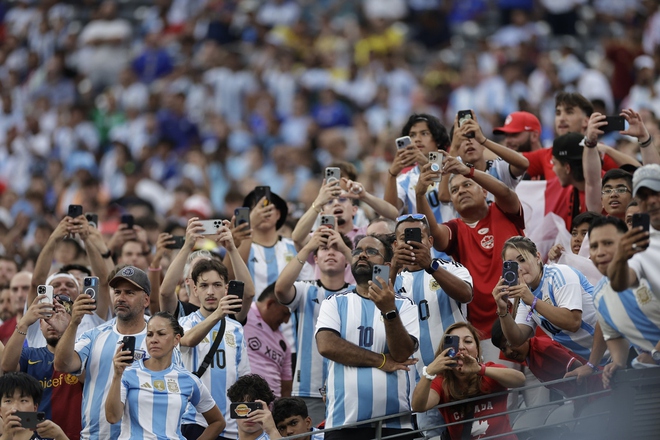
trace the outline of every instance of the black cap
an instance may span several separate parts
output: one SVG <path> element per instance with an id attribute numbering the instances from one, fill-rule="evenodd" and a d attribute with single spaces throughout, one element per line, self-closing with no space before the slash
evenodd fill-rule
<path id="1" fill-rule="evenodd" d="M 151 291 L 150 282 L 146 273 L 137 267 L 131 266 L 126 266 L 116 273 L 109 283 L 109 287 L 115 287 L 119 280 L 125 280 L 147 293 L 149 296 Z"/>
<path id="2" fill-rule="evenodd" d="M 554 139 L 552 150 L 552 155 L 560 159 L 567 160 L 575 160 L 582 159 L 583 147 L 580 143 L 584 137 L 584 135 L 576 133 L 567 133 Z"/>

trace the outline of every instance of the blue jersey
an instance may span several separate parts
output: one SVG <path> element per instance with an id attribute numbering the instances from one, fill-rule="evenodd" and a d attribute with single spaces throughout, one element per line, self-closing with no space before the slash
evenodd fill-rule
<path id="1" fill-rule="evenodd" d="M 410 411 L 410 396 L 415 381 L 413 371 L 405 371 L 385 372 L 377 368 L 357 367 L 347 366 L 329 359 L 328 366 L 326 417 L 326 428 L 339 427 L 351 423 L 377 417 Z M 354 291 L 349 291 L 332 295 L 322 302 L 317 324 L 316 331 L 333 331 L 343 339 L 361 348 L 378 353 L 388 353 L 385 325 L 380 311 L 372 301 L 362 297 Z M 402 322 L 408 334 L 397 335 L 404 338 L 411 337 L 419 341 L 419 330 L 417 309 L 412 300 L 396 294 L 395 304 Z M 383 423 L 383 427 L 403 429 L 412 428 L 410 417 L 390 419 Z"/>
<path id="2" fill-rule="evenodd" d="M 618 292 L 611 289 L 609 278 L 605 277 L 595 286 L 594 302 L 605 340 L 614 339 L 624 337 L 636 348 L 647 351 L 652 351 L 660 340 L 660 302 L 651 290 L 647 281 L 642 279 L 637 287 Z"/>
<path id="3" fill-rule="evenodd" d="M 465 321 L 461 304 L 448 296 L 440 286 L 433 276 L 422 270 L 412 272 L 405 270 L 397 275 L 394 286 L 396 293 L 409 298 L 417 305 L 420 331 L 419 353 L 416 357 L 421 356 L 422 361 L 417 364 L 420 370 L 425 365 L 429 365 L 435 358 L 435 353 L 442 342 L 442 337 L 447 327 L 457 322 Z M 472 286 L 472 278 L 468 270 L 459 263 L 439 259 L 440 265 L 439 270 L 446 270 Z"/>
<path id="4" fill-rule="evenodd" d="M 144 366 L 143 359 L 124 370 L 121 382 L 121 393 L 120 398 L 124 405 L 124 412 L 121 423 L 121 434 L 118 439 L 140 440 L 145 439 L 185 439 L 181 433 L 181 418 L 189 403 L 201 414 L 214 408 L 215 402 L 207 388 L 201 383 L 200 379 L 184 368 L 173 364 L 167 369 L 160 371 L 151 371 Z"/>
<path id="5" fill-rule="evenodd" d="M 577 332 L 572 332 L 556 327 L 535 309 L 531 319 L 526 321 L 531 307 L 520 301 L 515 321 L 519 324 L 527 325 L 535 329 L 537 325 L 541 325 L 542 329 L 554 340 L 570 350 L 588 360 L 592 348 L 594 329 L 597 321 L 596 312 L 593 302 L 593 286 L 583 277 L 577 276 L 577 271 L 566 265 L 558 264 L 556 265 L 544 265 L 542 278 L 538 287 L 532 292 L 537 299 L 548 303 L 556 307 L 572 310 L 580 310 L 582 314 L 582 320 L 580 328 Z"/>
<path id="6" fill-rule="evenodd" d="M 318 280 L 316 281 L 298 281 L 294 283 L 295 296 L 292 302 L 286 305 L 290 308 L 291 312 L 297 316 L 297 326 L 296 341 L 298 354 L 295 368 L 292 395 L 296 396 L 322 398 L 319 390 L 325 382 L 324 371 L 324 359 L 318 352 L 315 336 L 315 329 L 321 304 L 324 299 L 337 292 L 326 290 Z M 354 288 L 346 284 L 339 292 Z"/>
<path id="7" fill-rule="evenodd" d="M 227 389 L 236 382 L 239 377 L 250 373 L 250 369 L 243 329 L 240 323 L 230 318 L 226 318 L 225 334 L 207 370 L 201 378 L 202 382 L 209 390 L 225 419 L 227 423 L 226 427 L 221 436 L 234 439 L 238 437 L 237 426 L 235 420 L 230 418 L 229 410 L 230 402 L 227 396 Z M 218 333 L 221 324 L 219 321 L 201 342 L 196 347 L 187 347 L 181 346 L 181 354 L 184 365 L 189 371 L 196 372 L 203 361 Z M 196 424 L 207 427 L 206 419 L 190 405 L 183 419 L 183 424 Z M 185 332 L 201 322 L 205 319 L 198 310 L 192 314 L 182 318 L 179 321 Z"/>
<path id="8" fill-rule="evenodd" d="M 82 404 L 82 427 L 81 438 L 96 440 L 103 440 L 111 438 L 118 438 L 120 430 L 120 422 L 112 425 L 105 420 L 104 404 L 114 372 L 112 360 L 124 335 L 119 333 L 116 328 L 116 318 L 110 321 L 91 330 L 86 331 L 75 343 L 75 350 L 81 359 L 82 369 L 86 373 Z M 146 327 L 146 322 L 144 330 L 134 335 L 136 338 L 135 361 L 148 357 L 145 342 Z"/>

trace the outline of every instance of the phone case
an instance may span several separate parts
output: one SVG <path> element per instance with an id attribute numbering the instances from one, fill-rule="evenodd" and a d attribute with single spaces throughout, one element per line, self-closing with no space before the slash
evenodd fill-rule
<path id="1" fill-rule="evenodd" d="M 261 404 L 257 402 L 236 402 L 230 404 L 230 418 L 235 419 L 243 418 L 247 418 L 251 412 L 262 408 Z"/>
<path id="2" fill-rule="evenodd" d="M 235 222 L 236 226 L 238 226 L 242 224 L 247 223 L 249 228 L 250 220 L 250 209 L 246 207 L 239 207 L 241 208 L 236 208 L 234 212 L 235 216 Z"/>
<path id="3" fill-rule="evenodd" d="M 404 231 L 404 239 L 406 242 L 410 241 L 414 241 L 420 243 L 421 243 L 422 240 L 421 235 L 421 229 L 419 228 L 406 228 Z"/>
<path id="4" fill-rule="evenodd" d="M 135 350 L 135 346 L 136 340 L 135 336 L 124 336 L 122 340 L 123 344 L 122 352 L 127 350 L 130 351 L 133 358 L 134 360 Z M 126 362 L 132 364 L 133 360 Z"/>
<path id="5" fill-rule="evenodd" d="M 40 422 L 45 420 L 45 412 L 35 412 L 17 411 L 13 414 L 17 416 L 21 419 L 21 427 L 34 430 Z"/>
<path id="6" fill-rule="evenodd" d="M 134 218 L 133 216 L 129 214 L 124 214 L 126 215 L 122 215 L 121 218 L 120 222 L 127 225 L 128 229 L 132 229 L 134 225 Z"/>
<path id="7" fill-rule="evenodd" d="M 447 354 L 451 357 L 455 357 L 458 353 L 460 340 L 458 335 L 446 335 L 443 344 L 443 350 L 450 348 L 450 350 Z"/>
<path id="8" fill-rule="evenodd" d="M 443 157 L 440 153 L 436 152 L 429 152 L 429 161 L 431 164 L 431 170 L 435 172 L 441 171 L 442 167 L 442 163 Z M 442 174 L 437 177 L 433 177 L 433 181 L 440 182 L 442 178 Z"/>
<path id="9" fill-rule="evenodd" d="M 201 235 L 216 235 L 217 233 L 217 229 L 222 226 L 223 223 L 221 219 L 213 219 L 209 220 L 203 220 L 201 221 L 203 228 L 204 226 L 204 230 Z"/>
<path id="10" fill-rule="evenodd" d="M 264 196 L 266 199 L 266 203 L 265 201 L 264 206 L 267 206 L 270 202 L 271 195 L 271 191 L 270 186 L 257 186 L 254 191 L 255 191 L 255 197 L 257 202 L 263 198 Z"/>
<path id="11" fill-rule="evenodd" d="M 322 215 L 320 221 L 320 225 L 323 226 L 329 227 L 333 229 L 335 229 L 336 225 L 336 219 L 334 215 Z"/>
<path id="12" fill-rule="evenodd" d="M 412 144 L 412 139 L 408 136 L 402 136 L 404 137 L 397 138 L 395 141 L 398 150 L 399 149 L 403 149 Z"/>
<path id="13" fill-rule="evenodd" d="M 372 280 L 379 288 L 383 288 L 382 284 L 378 281 L 376 277 L 381 277 L 387 284 L 389 281 L 389 273 L 390 267 L 386 265 L 374 265 L 372 273 Z"/>
<path id="14" fill-rule="evenodd" d="M 40 300 L 39 303 L 48 304 L 53 304 L 53 299 L 54 289 L 52 286 L 48 285 L 39 285 L 37 289 L 37 294 L 40 295 L 46 295 L 47 297 Z M 52 314 L 47 314 L 46 317 L 48 318 L 52 317 Z"/>
<path id="15" fill-rule="evenodd" d="M 341 177 L 341 173 L 339 168 L 337 167 L 329 167 L 325 169 L 325 175 L 326 183 L 329 183 L 335 181 L 339 181 Z"/>
<path id="16" fill-rule="evenodd" d="M 82 292 L 88 295 L 96 301 L 98 293 L 99 287 L 99 277 L 85 277 L 83 281 L 84 288 Z"/>
<path id="17" fill-rule="evenodd" d="M 514 261 L 505 261 L 503 264 L 503 268 L 502 277 L 509 286 L 513 286 L 518 284 L 518 263 Z"/>
<path id="18" fill-rule="evenodd" d="M 75 218 L 83 214 L 83 209 L 82 205 L 69 205 L 68 210 L 68 216 L 72 218 Z"/>

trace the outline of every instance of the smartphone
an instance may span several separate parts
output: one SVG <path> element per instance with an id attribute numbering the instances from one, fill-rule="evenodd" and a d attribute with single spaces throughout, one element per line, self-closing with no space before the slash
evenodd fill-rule
<path id="1" fill-rule="evenodd" d="M 228 285 L 227 295 L 235 295 L 242 299 L 244 292 L 244 282 L 237 280 L 231 280 Z M 242 306 L 237 309 L 234 309 L 235 313 L 241 312 Z"/>
<path id="2" fill-rule="evenodd" d="M 510 286 L 514 286 L 518 284 L 518 262 L 506 260 L 503 264 L 502 278 L 504 279 L 505 283 Z"/>
<path id="3" fill-rule="evenodd" d="M 134 223 L 134 217 L 129 214 L 125 214 L 121 216 L 121 218 L 120 223 L 125 224 L 127 225 L 127 229 L 133 229 Z"/>
<path id="4" fill-rule="evenodd" d="M 323 226 L 327 227 L 334 230 L 336 227 L 336 217 L 333 215 L 321 215 L 320 221 L 320 225 Z"/>
<path id="5" fill-rule="evenodd" d="M 404 238 L 405 242 L 413 241 L 416 242 L 421 243 L 422 239 L 421 230 L 420 228 L 405 228 L 404 233 Z"/>
<path id="6" fill-rule="evenodd" d="M 642 226 L 645 232 L 649 232 L 650 228 L 650 217 L 648 213 L 635 213 L 632 217 L 632 226 L 633 228 L 637 227 Z M 646 249 L 648 246 L 642 248 Z"/>
<path id="7" fill-rule="evenodd" d="M 85 277 L 83 281 L 83 292 L 91 297 L 96 302 L 99 289 L 99 277 Z"/>
<path id="8" fill-rule="evenodd" d="M 216 235 L 217 233 L 217 229 L 223 225 L 223 221 L 220 219 L 212 219 L 208 220 L 203 220 L 199 221 L 203 224 L 204 230 L 201 234 L 204 235 Z"/>
<path id="9" fill-rule="evenodd" d="M 234 212 L 235 218 L 235 225 L 238 226 L 242 224 L 247 223 L 248 225 L 248 230 L 250 226 L 250 208 L 246 207 L 239 207 L 241 208 L 236 208 Z"/>
<path id="10" fill-rule="evenodd" d="M 385 265 L 374 265 L 372 273 L 372 280 L 379 288 L 383 288 L 382 284 L 378 281 L 376 277 L 381 277 L 387 284 L 389 281 L 390 266 Z"/>
<path id="11" fill-rule="evenodd" d="M 230 404 L 230 418 L 234 419 L 238 419 L 247 418 L 250 412 L 257 410 L 262 409 L 261 403 L 255 402 L 236 402 Z"/>
<path id="12" fill-rule="evenodd" d="M 38 424 L 46 420 L 44 412 L 33 412 L 17 411 L 13 414 L 17 416 L 21 419 L 21 427 L 27 429 L 35 430 Z"/>
<path id="13" fill-rule="evenodd" d="M 457 355 L 459 351 L 459 347 L 460 339 L 458 335 L 445 335 L 443 343 L 443 351 L 449 348 L 448 356 L 453 358 Z"/>
<path id="14" fill-rule="evenodd" d="M 408 136 L 404 136 L 396 139 L 395 142 L 398 150 L 399 149 L 404 149 L 408 146 L 412 144 L 412 139 Z"/>
<path id="15" fill-rule="evenodd" d="M 123 351 L 129 350 L 132 357 L 132 360 L 131 360 L 126 363 L 132 364 L 134 359 L 135 351 L 135 346 L 136 340 L 135 336 L 124 336 L 122 340 L 123 344 L 122 352 Z"/>
<path id="16" fill-rule="evenodd" d="M 605 120 L 608 124 L 599 128 L 606 133 L 610 132 L 619 131 L 625 131 L 625 118 L 622 116 L 606 116 Z"/>
<path id="17" fill-rule="evenodd" d="M 166 245 L 165 248 L 170 249 L 181 249 L 183 246 L 185 242 L 185 236 L 172 236 L 170 240 L 174 240 L 174 243 Z"/>
<path id="18" fill-rule="evenodd" d="M 435 172 L 439 172 L 442 168 L 443 155 L 438 152 L 432 152 L 429 152 L 429 161 L 431 164 L 431 170 Z M 442 175 L 438 175 L 440 176 L 434 178 L 433 181 L 440 182 L 442 178 Z"/>
<path id="19" fill-rule="evenodd" d="M 96 228 L 98 228 L 98 215 L 95 213 L 89 212 L 84 214 L 87 220 L 90 225 Z"/>
<path id="20" fill-rule="evenodd" d="M 266 199 L 265 203 L 264 201 L 264 206 L 266 206 L 270 203 L 271 197 L 271 193 L 270 186 L 257 186 L 254 191 L 255 191 L 255 195 L 256 201 L 257 201 L 261 200 L 264 196 Z"/>
<path id="21" fill-rule="evenodd" d="M 73 205 L 73 204 L 68 206 L 68 213 L 67 215 L 72 218 L 77 218 L 77 217 L 82 215 L 83 213 L 83 209 L 82 205 Z"/>
<path id="22" fill-rule="evenodd" d="M 469 119 L 473 119 L 471 110 L 461 110 L 457 112 L 458 118 L 459 127 L 460 127 Z M 474 132 L 470 132 L 466 134 L 466 137 L 470 138 L 474 138 L 475 137 L 475 133 Z"/>
<path id="23" fill-rule="evenodd" d="M 53 305 L 53 294 L 54 290 L 52 286 L 48 285 L 39 285 L 37 288 L 37 294 L 40 295 L 46 295 L 47 297 L 40 300 L 39 303 L 49 304 Z M 52 317 L 52 314 L 48 314 L 47 313 L 46 318 L 48 318 Z"/>
<path id="24" fill-rule="evenodd" d="M 326 168 L 325 169 L 325 177 L 326 183 L 334 182 L 335 181 L 339 181 L 341 178 L 341 173 L 340 168 L 336 167 L 328 167 Z"/>

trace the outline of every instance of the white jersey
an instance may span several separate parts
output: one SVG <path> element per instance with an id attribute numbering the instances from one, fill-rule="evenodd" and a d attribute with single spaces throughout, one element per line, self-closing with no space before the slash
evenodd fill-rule
<path id="1" fill-rule="evenodd" d="M 162 371 L 152 371 L 146 368 L 141 360 L 124 371 L 121 382 L 120 398 L 124 406 L 124 412 L 121 423 L 121 434 L 118 439 L 134 440 L 151 439 L 185 439 L 181 433 L 181 420 L 189 402 L 200 414 L 213 409 L 215 402 L 207 388 L 201 383 L 200 379 L 184 368 L 173 364 L 168 368 Z"/>
<path id="2" fill-rule="evenodd" d="M 298 281 L 294 283 L 295 295 L 294 299 L 287 305 L 293 314 L 297 314 L 297 327 L 296 340 L 298 353 L 294 375 L 292 396 L 322 398 L 319 390 L 325 382 L 324 371 L 324 360 L 318 351 L 315 336 L 315 330 L 321 303 L 330 295 L 354 288 L 347 284 L 337 292 L 326 290 L 320 282 L 321 281 Z"/>
<path id="3" fill-rule="evenodd" d="M 435 352 L 441 345 L 445 329 L 456 322 L 465 322 L 464 311 L 459 302 L 449 297 L 440 286 L 433 276 L 422 270 L 412 272 L 405 270 L 397 275 L 394 286 L 396 293 L 409 298 L 417 305 L 420 331 L 419 352 L 414 356 L 423 360 L 417 364 L 419 371 L 425 365 L 429 365 L 435 358 Z M 472 278 L 467 268 L 456 262 L 444 260 L 436 260 L 440 262 L 440 270 L 446 270 L 472 286 Z"/>
<path id="4" fill-rule="evenodd" d="M 81 439 L 102 440 L 112 438 L 118 438 L 120 430 L 120 423 L 110 425 L 105 419 L 104 406 L 109 387 L 114 373 L 113 359 L 120 342 L 125 335 L 118 333 L 116 326 L 116 317 L 107 323 L 87 331 L 75 342 L 75 350 L 79 355 L 82 367 L 80 373 L 86 372 L 85 385 L 83 389 L 82 408 L 82 424 Z M 135 361 L 148 358 L 145 341 L 146 329 L 146 324 L 144 330 L 136 335 Z M 174 356 L 178 356 L 177 363 L 181 360 L 176 349 Z"/>
<path id="5" fill-rule="evenodd" d="M 531 307 L 521 301 L 515 319 L 516 323 L 526 325 L 536 329 L 536 325 L 541 325 L 542 329 L 554 340 L 570 350 L 588 360 L 592 347 L 594 330 L 597 320 L 596 312 L 593 302 L 593 286 L 582 276 L 577 271 L 566 265 L 547 265 L 543 265 L 543 274 L 539 286 L 532 292 L 539 301 L 543 301 L 556 307 L 582 311 L 582 322 L 580 328 L 577 332 L 572 332 L 558 328 L 551 323 L 535 309 L 531 319 L 526 321 Z"/>
<path id="6" fill-rule="evenodd" d="M 47 346 L 47 342 L 40 327 L 40 322 L 38 319 L 36 322 L 29 326 L 27 332 L 28 334 L 26 338 L 29 347 L 38 348 Z M 76 333 L 76 338 L 80 338 L 83 333 L 107 322 L 107 320 L 104 320 L 95 313 L 91 315 L 84 315 L 79 326 L 78 327 Z M 23 313 L 26 314 L 27 309 L 27 303 Z M 110 312 L 108 318 L 112 318 Z"/>
<path id="7" fill-rule="evenodd" d="M 225 334 L 207 370 L 200 379 L 209 390 L 225 419 L 227 423 L 225 430 L 220 436 L 235 439 L 239 436 L 235 420 L 230 418 L 229 410 L 230 402 L 227 396 L 227 389 L 236 382 L 239 377 L 250 373 L 250 369 L 245 339 L 242 326 L 236 321 L 230 318 L 226 318 Z M 195 347 L 181 347 L 182 362 L 191 373 L 197 371 L 211 347 L 220 328 L 221 322 L 218 322 L 204 339 Z M 206 427 L 208 422 L 190 405 L 183 418 L 182 424 L 196 424 Z M 198 310 L 192 314 L 181 318 L 179 321 L 185 333 L 205 319 Z"/>
<path id="8" fill-rule="evenodd" d="M 411 391 L 414 386 L 414 372 L 399 371 L 388 373 L 376 368 L 366 368 L 350 367 L 328 359 L 326 428 L 339 427 L 346 424 L 386 415 L 410 411 L 410 399 Z M 332 295 L 321 304 L 316 331 L 333 331 L 347 341 L 364 349 L 379 353 L 388 353 L 384 321 L 380 311 L 371 300 L 363 298 L 354 291 L 348 291 Z M 419 328 L 417 316 L 417 309 L 411 299 L 396 295 L 395 303 L 401 319 L 409 335 L 419 341 Z M 407 429 L 412 428 L 409 416 L 385 421 L 383 427 L 390 428 Z M 409 337 L 406 333 L 400 337 Z"/>
<path id="9" fill-rule="evenodd" d="M 635 271 L 638 279 L 646 279 L 651 289 L 656 295 L 660 296 L 660 235 L 660 231 L 651 226 L 649 231 L 650 233 L 650 243 L 648 248 L 643 252 L 635 254 L 628 262 L 630 268 Z"/>
<path id="10" fill-rule="evenodd" d="M 637 287 L 618 292 L 612 289 L 608 278 L 604 277 L 594 288 L 594 302 L 605 340 L 614 339 L 624 337 L 636 348 L 647 351 L 652 351 L 660 340 L 660 301 L 659 294 L 651 290 L 647 281 L 642 279 Z"/>

